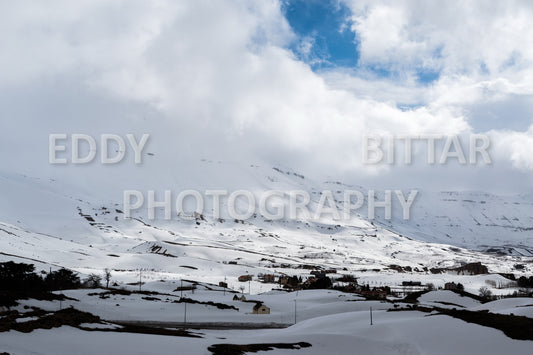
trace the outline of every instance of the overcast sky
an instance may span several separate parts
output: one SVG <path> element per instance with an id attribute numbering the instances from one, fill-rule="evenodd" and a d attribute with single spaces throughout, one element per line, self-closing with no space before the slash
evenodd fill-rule
<path id="1" fill-rule="evenodd" d="M 327 176 L 366 186 L 476 190 L 511 193 L 529 193 L 533 185 L 533 7 L 529 1 L 298 1 L 201 1 L 0 1 L 0 161 L 0 171 L 76 180 L 95 188 L 104 181 L 118 187 L 126 175 L 136 174 L 144 180 L 151 176 L 187 174 L 180 162 L 203 159 L 280 166 L 320 178 Z M 369 133 L 407 135 L 437 134 L 466 136 L 480 132 L 490 136 L 493 165 L 429 166 L 420 160 L 411 166 L 395 165 L 364 166 L 361 157 L 362 136 Z M 87 133 L 96 137 L 103 133 L 150 133 L 149 150 L 158 158 L 148 173 L 120 166 L 113 171 L 96 163 L 86 167 L 59 168 L 48 165 L 48 135 L 52 133 Z"/>

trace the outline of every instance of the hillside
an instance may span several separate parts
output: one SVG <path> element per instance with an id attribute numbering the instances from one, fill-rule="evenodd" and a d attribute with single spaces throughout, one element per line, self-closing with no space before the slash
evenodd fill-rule
<path id="1" fill-rule="evenodd" d="M 430 268 L 453 268 L 472 262 L 480 262 L 488 267 L 490 272 L 527 273 L 532 271 L 531 261 L 530 252 L 527 246 L 531 238 L 527 227 L 533 213 L 528 214 L 533 205 L 524 197 L 507 198 L 484 194 L 462 193 L 420 193 L 420 199 L 415 202 L 411 221 L 403 221 L 398 211 L 394 211 L 392 221 L 382 219 L 370 220 L 366 218 L 366 203 L 348 220 L 336 221 L 326 217 L 321 220 L 267 220 L 258 213 L 244 221 L 212 217 L 208 203 L 201 218 L 181 218 L 174 214 L 170 220 L 165 220 L 160 208 L 154 220 L 148 220 L 146 207 L 132 212 L 131 218 L 124 218 L 122 201 L 103 198 L 98 193 L 50 179 L 46 180 L 17 175 L 2 174 L 0 186 L 4 198 L 0 207 L 0 229 L 1 259 L 37 263 L 37 267 L 68 267 L 86 274 L 106 267 L 123 272 L 122 280 L 135 279 L 138 268 L 215 283 L 226 277 L 234 280 L 240 274 L 279 273 L 293 274 L 304 265 L 343 269 L 347 274 L 362 270 L 389 271 L 392 264 L 407 267 L 416 272 L 426 273 Z M 201 161 L 187 175 L 216 177 L 217 183 L 206 186 L 202 179 L 190 179 L 188 184 L 171 186 L 173 193 L 192 188 L 202 191 L 209 188 L 247 186 L 257 193 L 268 190 L 308 190 L 312 196 L 311 209 L 315 209 L 321 190 L 332 190 L 339 208 L 342 208 L 343 190 L 364 188 L 339 182 L 318 182 L 297 173 L 269 167 L 230 165 Z M 484 246 L 509 245 L 509 256 L 479 252 Z M 489 220 L 499 224 L 491 234 L 487 233 Z M 234 174 L 218 174 L 220 170 L 227 171 L 232 167 Z M 526 264 L 525 269 L 515 270 L 515 264 Z M 504 229 L 507 234 L 496 234 Z"/>

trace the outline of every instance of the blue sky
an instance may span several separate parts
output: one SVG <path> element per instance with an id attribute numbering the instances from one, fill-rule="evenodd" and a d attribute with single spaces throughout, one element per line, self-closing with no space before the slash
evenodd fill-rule
<path id="1" fill-rule="evenodd" d="M 309 64 L 314 71 L 336 68 L 342 68 L 352 70 L 363 69 L 373 74 L 378 78 L 394 78 L 402 74 L 398 69 L 394 69 L 384 65 L 363 65 L 359 62 L 360 50 L 356 35 L 351 28 L 352 22 L 351 16 L 352 12 L 344 3 L 337 0 L 285 0 L 283 4 L 283 12 L 293 30 L 299 37 L 299 41 L 292 43 L 290 48 L 299 59 Z M 428 68 L 418 67 L 412 69 L 420 84 L 429 84 L 439 78 L 439 72 Z M 309 53 L 303 53 L 299 48 L 301 42 L 311 39 L 312 47 Z"/>
<path id="2" fill-rule="evenodd" d="M 323 62 L 311 63 L 313 69 L 318 69 L 331 66 L 356 67 L 359 58 L 359 54 L 354 34 L 350 29 L 350 21 L 349 23 L 350 10 L 343 4 L 333 0 L 324 0 L 326 1 L 314 0 L 309 1 L 301 0 L 291 0 L 285 2 L 283 7 L 284 13 L 292 28 L 300 38 L 314 38 L 314 43 L 311 55 L 315 59 L 321 59 Z M 300 59 L 307 60 L 301 56 L 297 49 L 296 42 L 291 48 Z"/>

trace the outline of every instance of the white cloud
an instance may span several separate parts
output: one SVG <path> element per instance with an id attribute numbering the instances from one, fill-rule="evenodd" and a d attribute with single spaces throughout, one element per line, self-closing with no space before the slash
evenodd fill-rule
<path id="1" fill-rule="evenodd" d="M 407 70 L 416 67 L 432 67 L 440 69 L 447 75 L 459 73 L 481 73 L 485 70 L 491 74 L 504 73 L 512 66 L 513 70 L 520 66 L 529 67 L 533 58 L 532 41 L 533 30 L 529 24 L 533 15 L 531 6 L 525 1 L 516 1 L 493 3 L 479 1 L 459 2 L 437 2 L 413 0 L 395 1 L 352 1 L 348 0 L 344 2 L 353 10 L 352 28 L 361 46 L 361 57 L 364 63 L 375 64 L 397 65 Z"/>
<path id="2" fill-rule="evenodd" d="M 468 106 L 484 101 L 504 100 L 510 95 L 530 93 L 529 49 L 509 40 L 492 24 L 488 30 L 502 50 L 489 47 L 480 18 L 469 19 L 475 8 L 439 12 L 421 3 L 393 2 L 354 8 L 355 28 L 361 41 L 361 58 L 367 64 L 388 65 L 405 73 L 398 79 L 390 80 L 374 77 L 368 73 L 339 71 L 317 74 L 285 48 L 296 38 L 282 14 L 279 3 L 273 0 L 257 2 L 240 1 L 194 2 L 59 2 L 48 4 L 19 2 L 0 11 L 0 77 L 0 91 L 4 93 L 3 114 L 15 115 L 17 119 L 7 123 L 2 150 L 7 169 L 48 173 L 46 140 L 49 131 L 64 130 L 100 133 L 127 131 L 152 133 L 158 157 L 164 157 L 156 168 L 172 177 L 184 172 L 173 162 L 185 154 L 188 158 L 213 157 L 247 161 L 264 160 L 272 164 L 279 163 L 320 175 L 373 176 L 376 172 L 398 174 L 394 168 L 362 168 L 360 146 L 362 135 L 368 132 L 392 134 L 457 134 L 470 132 Z M 441 79 L 429 89 L 418 84 L 410 71 L 419 66 L 438 68 L 443 72 Z M 514 38 L 516 31 L 528 30 L 518 16 L 519 22 L 509 25 L 507 37 Z M 505 14 L 500 20 L 496 12 L 486 20 L 504 24 L 517 13 L 499 11 Z M 5 153 L 7 147 L 18 147 L 17 163 Z M 501 66 L 513 52 L 517 68 Z M 416 104 L 418 109 L 402 111 L 397 103 Z M 415 180 L 405 168 L 403 182 L 412 186 Z M 478 66 L 482 58 L 490 73 L 481 73 Z M 451 179 L 442 180 L 435 174 L 436 183 L 449 183 Z M 466 34 L 477 29 L 471 40 Z M 439 47 L 442 56 L 433 56 Z M 31 146 L 23 149 L 22 142 Z"/>
<path id="3" fill-rule="evenodd" d="M 491 131 L 490 133 L 491 139 L 495 146 L 496 157 L 501 159 L 503 161 L 510 161 L 512 167 L 524 171 L 533 171 L 533 125 L 525 132 L 503 131 Z"/>

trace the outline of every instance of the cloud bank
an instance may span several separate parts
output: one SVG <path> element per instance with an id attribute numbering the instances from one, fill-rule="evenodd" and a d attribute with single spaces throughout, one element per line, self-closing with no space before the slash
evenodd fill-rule
<path id="1" fill-rule="evenodd" d="M 234 1 L 150 1 L 55 1 L 48 3 L 22 1 L 3 6 L 0 12 L 0 109 L 3 137 L 0 147 L 1 170 L 45 177 L 64 177 L 96 188 L 104 182 L 114 186 L 137 180 L 157 181 L 152 172 L 173 177 L 186 173 L 182 162 L 203 159 L 279 165 L 319 177 L 332 176 L 359 184 L 440 189 L 483 189 L 491 191 L 522 192 L 533 187 L 533 126 L 531 121 L 533 82 L 533 31 L 530 27 L 533 10 L 525 1 L 491 5 L 484 2 L 342 1 L 349 10 L 343 31 L 351 30 L 359 64 L 351 67 L 333 66 L 318 70 L 290 49 L 301 43 L 309 51 L 313 41 L 296 33 L 285 16 L 283 3 L 272 1 Z M 382 166 L 363 165 L 361 147 L 364 134 L 405 135 L 466 135 L 485 132 L 492 140 L 493 166 L 461 166 L 455 163 L 436 167 L 423 164 Z M 157 157 L 147 172 L 127 166 L 116 168 L 111 179 L 102 176 L 112 170 L 96 165 L 71 169 L 59 169 L 48 164 L 48 133 L 88 133 L 151 134 L 150 150 Z"/>

